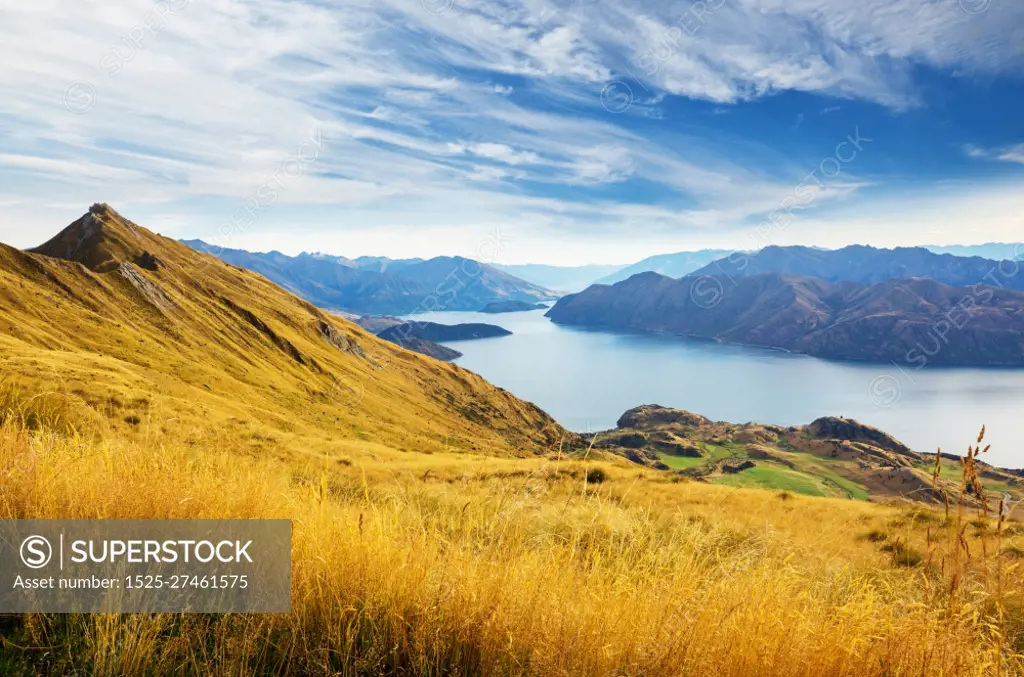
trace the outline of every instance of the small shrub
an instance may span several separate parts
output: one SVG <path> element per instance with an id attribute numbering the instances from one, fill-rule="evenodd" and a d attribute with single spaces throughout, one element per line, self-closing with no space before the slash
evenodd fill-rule
<path id="1" fill-rule="evenodd" d="M 605 482 L 608 478 L 607 474 L 602 468 L 592 468 L 587 471 L 586 480 L 588 484 L 600 484 Z"/>
<path id="2" fill-rule="evenodd" d="M 873 543 L 881 543 L 887 541 L 889 537 L 888 533 L 881 530 L 875 529 L 862 536 L 863 539 Z"/>
<path id="3" fill-rule="evenodd" d="M 910 567 L 914 567 L 920 565 L 924 559 L 921 553 L 908 544 L 901 537 L 884 544 L 880 549 L 884 552 L 889 552 L 892 556 L 893 564 L 897 566 Z"/>

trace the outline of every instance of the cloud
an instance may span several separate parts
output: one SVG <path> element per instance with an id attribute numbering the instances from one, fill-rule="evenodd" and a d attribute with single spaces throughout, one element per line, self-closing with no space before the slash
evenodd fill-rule
<path id="1" fill-rule="evenodd" d="M 972 158 L 989 159 L 1020 164 L 1024 164 L 1024 143 L 988 149 L 971 144 L 967 144 L 964 148 L 965 154 Z"/>
<path id="2" fill-rule="evenodd" d="M 1011 29 L 1024 18 L 1020 5 L 996 2 L 985 14 L 969 16 L 952 3 L 900 0 L 711 0 L 695 5 L 629 0 L 462 0 L 424 5 L 421 0 L 341 0 L 330 4 L 300 0 L 168 0 L 164 3 L 41 0 L 8 10 L 0 30 L 0 132 L 6 143 L 0 159 L 0 240 L 31 245 L 98 199 L 145 218 L 158 218 L 184 236 L 208 236 L 313 134 L 322 134 L 325 147 L 244 238 L 281 234 L 283 246 L 300 233 L 405 232 L 456 238 L 483 224 L 501 223 L 535 239 L 542 233 L 623 240 L 633 232 L 689 234 L 731 230 L 772 210 L 820 159 L 770 148 L 766 140 L 713 137 L 702 128 L 660 119 L 671 95 L 716 103 L 718 113 L 786 90 L 868 101 L 899 111 L 921 103 L 911 75 L 920 64 L 962 73 L 1001 74 L 1021 66 Z M 614 116 L 601 106 L 600 92 L 609 79 L 622 77 L 635 89 L 634 115 Z M 865 191 L 871 179 L 844 175 L 843 182 L 820 191 L 816 209 Z M 1020 147 L 1003 149 L 994 157 L 1019 163 Z"/>
<path id="3" fill-rule="evenodd" d="M 511 165 L 528 164 L 539 164 L 543 161 L 538 154 L 527 151 L 518 151 L 505 144 L 484 142 L 468 145 L 464 150 L 478 157 L 489 159 Z"/>

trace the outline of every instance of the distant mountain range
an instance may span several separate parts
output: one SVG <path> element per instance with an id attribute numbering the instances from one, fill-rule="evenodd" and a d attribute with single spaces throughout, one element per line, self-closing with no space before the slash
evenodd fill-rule
<path id="1" fill-rule="evenodd" d="M 715 261 L 741 255 L 733 250 L 710 249 L 653 256 L 631 265 L 559 267 L 547 265 L 526 265 L 494 266 L 511 274 L 547 288 L 572 293 L 580 291 L 592 284 L 614 284 L 637 274 L 645 272 L 655 272 L 668 277 L 679 278 L 692 273 Z M 948 254 L 964 257 L 980 257 L 992 260 L 1006 260 L 1024 257 L 1024 244 L 1004 243 L 990 243 L 978 245 L 925 246 L 920 248 L 938 254 Z M 812 251 L 827 253 L 829 250 L 805 247 Z"/>
<path id="2" fill-rule="evenodd" d="M 494 266 L 506 272 L 544 287 L 565 292 L 578 292 L 593 284 L 614 284 L 639 273 L 654 272 L 671 277 L 682 277 L 718 259 L 728 256 L 733 250 L 713 249 L 653 256 L 631 265 L 593 265 L 570 267 L 531 264 Z"/>
<path id="3" fill-rule="evenodd" d="M 970 287 L 981 284 L 1024 291 L 1024 266 L 1014 261 L 999 262 L 978 257 L 961 257 L 948 254 L 937 254 L 925 248 L 880 249 L 867 246 L 855 245 L 836 250 L 825 250 L 802 246 L 768 247 L 755 254 L 734 254 L 714 262 L 694 272 L 693 276 L 724 276 L 735 278 L 769 273 L 816 278 L 831 282 L 849 282 L 871 284 L 893 279 L 926 278 L 948 285 Z"/>
<path id="4" fill-rule="evenodd" d="M 523 265 L 494 265 L 499 269 L 514 276 L 542 286 L 549 289 L 565 292 L 576 292 L 584 289 L 598 280 L 615 273 L 627 267 L 626 265 L 592 265 L 567 267 L 532 264 Z"/>
<path id="5" fill-rule="evenodd" d="M 692 276 L 677 280 L 646 272 L 612 286 L 595 285 L 581 293 L 563 298 L 547 314 L 555 323 L 676 334 L 742 344 L 772 347 L 828 358 L 900 362 L 915 367 L 927 364 L 1024 366 L 1024 293 L 988 287 L 952 287 L 927 279 L 892 280 L 870 285 L 768 273 L 753 276 L 715 277 Z"/>
<path id="6" fill-rule="evenodd" d="M 256 272 L 319 307 L 361 314 L 380 314 L 403 315 L 419 311 L 475 311 L 495 301 L 519 301 L 531 303 L 554 300 L 558 295 L 544 287 L 522 280 L 488 265 L 460 257 L 442 257 L 431 259 L 394 260 L 377 257 L 348 258 L 318 254 L 302 254 L 294 258 L 277 252 L 257 253 L 218 247 L 198 240 L 183 241 L 195 250 L 215 255 L 227 263 Z"/>
<path id="7" fill-rule="evenodd" d="M 946 245 L 942 246 L 932 245 L 925 245 L 924 248 L 939 254 L 949 254 L 968 257 L 975 256 L 993 260 L 1009 260 L 1024 257 L 1024 243 L 988 243 L 977 245 Z"/>
<path id="8" fill-rule="evenodd" d="M 716 260 L 726 257 L 731 254 L 731 250 L 710 249 L 691 252 L 683 252 L 650 257 L 630 266 L 623 268 L 608 276 L 599 279 L 594 283 L 609 285 L 625 280 L 637 274 L 647 272 L 654 272 L 670 278 L 679 278 L 689 274 Z"/>

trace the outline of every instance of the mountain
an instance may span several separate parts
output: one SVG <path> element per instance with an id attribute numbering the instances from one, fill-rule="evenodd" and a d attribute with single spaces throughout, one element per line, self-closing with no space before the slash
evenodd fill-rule
<path id="1" fill-rule="evenodd" d="M 398 260 L 385 257 L 377 257 L 363 256 L 351 261 L 350 265 L 358 269 L 376 272 L 396 272 L 406 266 L 423 263 L 424 259 L 419 258 Z M 341 259 L 344 257 L 336 257 Z"/>
<path id="2" fill-rule="evenodd" d="M 755 254 L 734 254 L 714 262 L 693 273 L 694 276 L 727 276 L 733 278 L 771 273 L 817 278 L 831 282 L 877 283 L 892 279 L 927 278 L 947 285 L 969 287 L 980 284 L 1024 290 L 1024 268 L 1014 261 L 999 262 L 978 257 L 961 257 L 948 254 L 937 254 L 921 247 L 888 249 L 881 249 L 868 246 L 855 245 L 836 250 L 826 250 L 802 246 L 768 247 Z"/>
<path id="3" fill-rule="evenodd" d="M 406 351 L 292 295 L 256 273 L 233 267 L 128 221 L 105 205 L 97 205 L 47 243 L 28 253 L 0 244 L 0 369 L 4 382 L 31 392 L 53 393 L 81 406 L 83 418 L 103 411 L 103 423 L 90 418 L 68 424 L 75 430 L 112 429 L 128 435 L 154 412 L 178 431 L 207 430 L 244 439 L 252 450 L 263 450 L 277 457 L 352 453 L 450 449 L 456 437 L 458 449 L 516 455 L 538 453 L 556 444 L 568 434 L 541 410 L 493 386 L 471 372 Z"/>
<path id="4" fill-rule="evenodd" d="M 320 254 L 302 254 L 294 258 L 277 252 L 257 253 L 218 247 L 199 240 L 183 242 L 195 250 L 214 255 L 227 263 L 259 273 L 280 286 L 322 308 L 365 314 L 407 315 L 414 312 L 475 310 L 493 301 L 515 300 L 534 303 L 557 298 L 555 293 L 484 264 L 460 257 L 441 257 L 424 261 L 417 259 L 398 261 L 382 258 L 366 257 L 354 260 Z"/>
<path id="5" fill-rule="evenodd" d="M 907 362 L 917 366 L 933 364 L 1024 366 L 1024 293 L 993 288 L 956 288 L 926 279 L 891 280 L 875 285 L 833 282 L 771 273 L 749 277 L 689 277 L 678 280 L 647 272 L 612 286 L 597 285 L 559 301 L 547 315 L 556 323 L 669 333 L 720 340 L 726 342 L 779 348 L 826 358 Z"/>
<path id="6" fill-rule="evenodd" d="M 596 281 L 596 284 L 610 285 L 625 280 L 634 275 L 646 272 L 654 272 L 672 278 L 678 278 L 689 274 L 714 261 L 731 254 L 731 250 L 723 250 L 714 249 L 653 256 L 619 270 Z"/>
<path id="7" fill-rule="evenodd" d="M 378 334 L 379 338 L 398 343 L 409 338 L 423 339 L 435 342 L 441 342 L 462 341 L 501 337 L 512 335 L 510 331 L 498 326 L 479 323 L 469 323 L 454 325 L 446 325 L 429 322 L 421 322 L 417 321 L 391 327 Z"/>
<path id="8" fill-rule="evenodd" d="M 987 243 L 978 245 L 925 245 L 926 249 L 938 254 L 949 254 L 957 256 L 970 257 L 974 256 L 997 261 L 1019 259 L 1024 258 L 1024 243 Z"/>
<path id="9" fill-rule="evenodd" d="M 600 279 L 624 269 L 627 265 L 591 265 L 566 267 L 535 264 L 524 264 L 522 265 L 494 265 L 499 269 L 514 276 L 542 286 L 549 289 L 565 292 L 576 292 L 584 289 Z"/>

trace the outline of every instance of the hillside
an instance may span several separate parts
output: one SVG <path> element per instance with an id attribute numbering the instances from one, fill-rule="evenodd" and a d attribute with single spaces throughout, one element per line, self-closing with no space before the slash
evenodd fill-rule
<path id="1" fill-rule="evenodd" d="M 946 457 L 939 459 L 940 476 L 933 478 L 936 467 L 935 454 L 921 455 L 882 431 L 850 419 L 825 417 L 803 426 L 785 427 L 752 423 L 738 424 L 712 421 L 696 413 L 647 404 L 624 413 L 616 429 L 588 435 L 596 448 L 622 456 L 637 464 L 675 472 L 684 477 L 726 486 L 784 490 L 803 495 L 866 500 L 902 500 L 943 503 L 947 500 L 956 501 L 960 493 L 959 457 Z M 1024 497 L 1024 470 L 1007 471 L 979 462 L 982 484 L 995 504 L 1006 494 L 1015 502 Z"/>
<path id="2" fill-rule="evenodd" d="M 874 285 L 828 282 L 817 279 L 770 274 L 735 278 L 690 277 L 677 280 L 646 272 L 610 287 L 599 285 L 559 301 L 547 315 L 556 323 L 675 334 L 788 350 L 826 358 L 900 362 L 922 367 L 924 363 L 966 365 L 1024 365 L 1024 293 L 986 287 L 975 289 L 950 287 L 927 279 L 893 280 Z"/>
<path id="3" fill-rule="evenodd" d="M 284 291 L 260 275 L 230 266 L 129 222 L 108 207 L 100 205 L 30 254 L 0 244 L 0 372 L 15 389 L 51 394 L 73 403 L 70 424 L 85 431 L 110 430 L 132 436 L 149 420 L 160 420 L 165 430 L 214 430 L 243 437 L 249 449 L 278 456 L 326 454 L 335 459 L 402 452 L 458 451 L 516 455 L 542 452 L 566 438 L 566 432 L 538 408 L 494 387 L 471 372 L 405 351 Z"/>
<path id="4" fill-rule="evenodd" d="M 434 341 L 413 336 L 384 336 L 380 337 L 403 348 L 438 360 L 448 362 L 456 360 L 464 355 L 463 353 Z"/>
<path id="5" fill-rule="evenodd" d="M 13 421 L 0 422 L 0 519 L 289 519 L 293 524 L 292 614 L 11 615 L 0 618 L 0 672 L 6 675 L 246 675 L 388 677 L 602 675 L 699 677 L 975 677 L 1024 674 L 1024 589 L 1020 573 L 1024 533 L 1011 504 L 991 503 L 986 511 L 956 502 L 936 509 L 894 502 L 883 504 L 802 495 L 792 478 L 784 491 L 752 490 L 741 485 L 755 481 L 738 472 L 740 486 L 651 470 L 624 462 L 586 461 L 557 452 L 522 458 L 468 454 L 383 454 L 378 447 L 342 458 L 314 455 L 284 459 L 252 453 L 243 435 L 185 429 L 158 409 L 139 426 L 151 434 L 65 435 L 44 415 L 30 432 Z M 662 423 L 635 416 L 622 423 L 643 428 Z M 40 411 L 40 398 L 24 397 L 20 405 Z M 967 480 L 979 445 L 965 462 Z"/>
<path id="6" fill-rule="evenodd" d="M 831 282 L 852 282 L 862 284 L 873 284 L 895 279 L 926 278 L 951 286 L 972 287 L 980 284 L 1024 291 L 1024 267 L 1013 261 L 1003 263 L 974 256 L 968 257 L 935 253 L 923 247 L 884 249 L 854 244 L 834 251 L 800 246 L 770 246 L 754 254 L 736 253 L 717 260 L 691 274 L 695 276 L 727 276 L 733 278 L 772 273 L 803 277 L 812 277 Z"/>
<path id="7" fill-rule="evenodd" d="M 535 303 L 556 298 L 554 293 L 539 286 L 514 277 L 491 266 L 460 257 L 440 257 L 428 260 L 415 259 L 394 261 L 386 258 L 364 257 L 355 260 L 319 254 L 302 254 L 294 258 L 277 252 L 257 253 L 219 247 L 197 240 L 184 242 L 197 251 L 213 254 L 227 263 L 259 273 L 271 281 L 322 308 L 366 315 L 407 315 L 415 312 L 475 310 L 494 301 L 518 301 Z"/>

